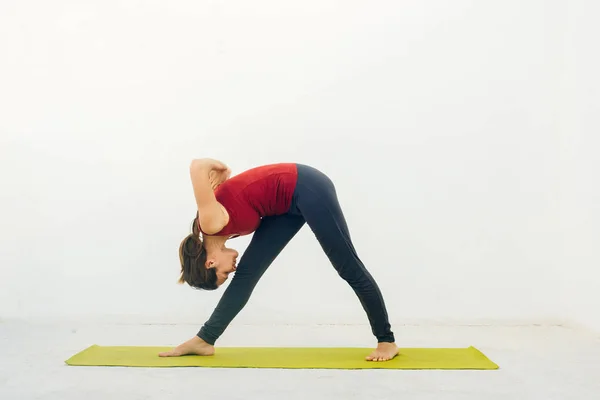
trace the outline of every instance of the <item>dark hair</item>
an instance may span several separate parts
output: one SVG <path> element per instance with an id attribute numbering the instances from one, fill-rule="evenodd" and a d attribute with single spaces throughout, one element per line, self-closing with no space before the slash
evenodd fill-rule
<path id="1" fill-rule="evenodd" d="M 207 257 L 207 254 L 200 236 L 197 217 L 193 221 L 192 233 L 182 240 L 180 245 L 179 252 L 181 267 L 181 274 L 178 283 L 182 284 L 185 282 L 193 288 L 208 290 L 213 290 L 217 289 L 217 281 L 216 270 L 213 268 L 208 269 L 205 265 Z"/>

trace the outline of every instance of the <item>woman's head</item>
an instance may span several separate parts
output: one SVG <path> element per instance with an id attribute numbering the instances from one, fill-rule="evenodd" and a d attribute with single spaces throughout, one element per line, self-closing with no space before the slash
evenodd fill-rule
<path id="1" fill-rule="evenodd" d="M 179 283 L 187 283 L 192 287 L 200 289 L 211 290 L 216 289 L 227 280 L 230 273 L 236 270 L 237 251 L 224 247 L 224 242 L 219 244 L 219 240 L 209 240 L 208 243 L 201 240 L 199 234 L 197 219 L 194 219 L 193 226 L 193 233 L 184 238 L 180 245 L 179 252 L 181 267 L 181 275 L 179 279 Z"/>
<path id="2" fill-rule="evenodd" d="M 179 254 L 181 266 L 181 275 L 179 279 L 179 283 L 187 283 L 192 287 L 208 290 L 213 290 L 218 287 L 216 283 L 217 278 L 215 269 L 208 269 L 205 267 L 207 256 L 203 243 L 200 238 L 192 233 L 185 238 L 181 243 L 179 250 Z"/>

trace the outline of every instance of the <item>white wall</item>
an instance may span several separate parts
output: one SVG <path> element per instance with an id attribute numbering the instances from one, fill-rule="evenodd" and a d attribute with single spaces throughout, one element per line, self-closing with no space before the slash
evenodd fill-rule
<path id="1" fill-rule="evenodd" d="M 600 79 L 597 74 L 600 69 L 600 58 L 597 41 L 600 36 L 600 29 L 597 24 L 597 18 L 600 13 L 600 3 L 590 0 L 580 0 L 569 3 L 564 45 L 565 53 L 562 106 L 564 116 L 562 149 L 564 164 L 562 179 L 564 197 L 563 218 L 563 226 L 565 249 L 561 279 L 563 284 L 561 301 L 566 320 L 591 329 L 600 332 L 600 213 L 600 163 L 599 159 L 600 139 Z"/>
<path id="2" fill-rule="evenodd" d="M 20 0 L 0 4 L 0 110 L 2 195 L 0 201 L 3 224 L 0 233 L 0 316 L 48 317 L 117 315 L 203 323 L 222 293 L 201 293 L 177 285 L 179 240 L 188 233 L 194 205 L 187 169 L 191 158 L 207 156 L 224 159 L 237 172 L 261 163 L 296 161 L 316 165 L 335 179 L 357 250 L 382 287 L 395 326 L 415 319 L 475 321 L 500 320 L 543 322 L 558 316 L 561 268 L 560 193 L 554 177 L 560 172 L 560 124 L 554 112 L 561 55 L 556 49 L 563 15 L 559 2 L 513 0 L 504 2 L 448 1 L 358 2 L 336 1 L 231 1 L 227 2 L 55 1 Z M 247 307 L 235 322 L 326 323 L 367 321 L 353 293 L 336 275 L 307 228 L 302 230 L 265 276 Z M 248 238 L 231 242 L 243 251 Z"/>

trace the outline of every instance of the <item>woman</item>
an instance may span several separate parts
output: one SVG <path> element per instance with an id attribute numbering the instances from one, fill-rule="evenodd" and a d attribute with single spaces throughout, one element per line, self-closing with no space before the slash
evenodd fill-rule
<path id="1" fill-rule="evenodd" d="M 371 361 L 385 361 L 394 358 L 398 352 L 382 295 L 376 283 L 359 258 L 353 246 L 334 186 L 328 177 L 314 168 L 300 164 L 284 163 L 256 167 L 231 178 L 229 168 L 221 162 L 211 159 L 199 159 L 191 162 L 190 173 L 198 210 L 191 234 L 182 241 L 179 251 L 181 266 L 180 283 L 187 282 L 190 286 L 201 289 L 214 290 L 224 283 L 232 272 L 237 271 L 212 315 L 193 338 L 171 350 L 158 355 L 165 357 L 191 354 L 200 355 L 213 355 L 215 342 L 247 302 L 257 282 L 276 257 L 306 222 L 310 227 L 337 272 L 352 287 L 368 317 L 372 332 L 378 341 L 377 347 L 365 359 Z M 228 238 L 255 233 L 237 268 L 238 252 L 224 246 Z"/>

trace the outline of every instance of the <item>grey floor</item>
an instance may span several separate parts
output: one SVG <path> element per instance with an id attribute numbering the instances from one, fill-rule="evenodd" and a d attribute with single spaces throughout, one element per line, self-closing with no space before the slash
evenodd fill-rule
<path id="1" fill-rule="evenodd" d="M 328 399 L 470 399 L 474 400 L 517 399 L 563 400 L 572 399 L 600 399 L 600 335 L 562 327 L 462 327 L 440 326 L 396 326 L 398 344 L 407 347 L 448 347 L 473 345 L 481 350 L 500 366 L 499 370 L 488 371 L 334 370 L 286 370 L 252 369 L 74 367 L 64 365 L 64 359 L 92 344 L 117 345 L 174 345 L 192 336 L 198 327 L 191 325 L 148 325 L 89 322 L 31 322 L 2 320 L 0 324 L 0 400 L 33 399 L 112 399 L 260 399 L 311 400 Z M 268 327 L 232 326 L 220 342 L 221 346 L 371 346 L 368 328 L 363 326 L 334 327 L 330 326 L 305 327 L 295 326 Z"/>

